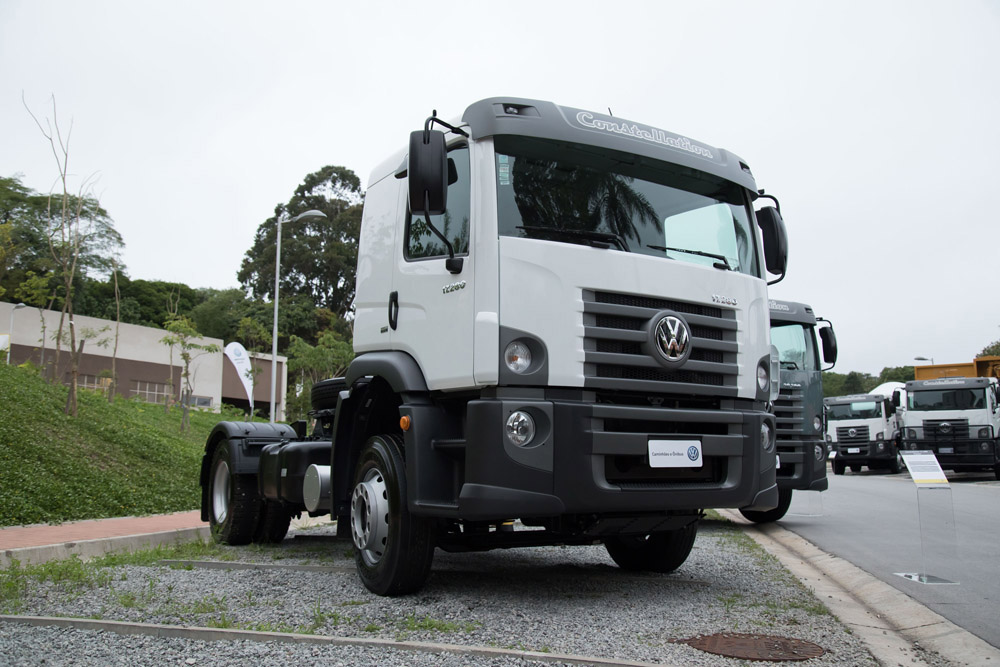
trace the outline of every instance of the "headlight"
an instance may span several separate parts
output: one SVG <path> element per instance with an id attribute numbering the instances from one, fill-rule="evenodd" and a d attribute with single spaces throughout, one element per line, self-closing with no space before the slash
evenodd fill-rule
<path id="1" fill-rule="evenodd" d="M 978 437 L 984 439 L 990 438 L 990 427 L 983 427 L 978 430 Z"/>
<path id="2" fill-rule="evenodd" d="M 763 364 L 757 367 L 757 380 L 760 391 L 766 392 L 769 390 L 770 380 L 768 370 Z"/>
<path id="3" fill-rule="evenodd" d="M 504 360 L 508 368 L 513 372 L 519 374 L 523 374 L 530 368 L 532 358 L 530 350 L 525 343 L 518 341 L 512 341 L 506 348 L 504 354 Z"/>
<path id="4" fill-rule="evenodd" d="M 761 445 L 765 452 L 770 452 L 773 446 L 772 428 L 769 422 L 766 421 L 761 423 L 761 428 L 760 432 L 761 436 Z"/>
<path id="5" fill-rule="evenodd" d="M 913 429 L 907 429 L 907 438 L 915 440 L 917 438 L 916 431 Z"/>
<path id="6" fill-rule="evenodd" d="M 530 443 L 534 438 L 536 429 L 534 421 L 528 413 L 523 411 L 514 411 L 508 418 L 506 422 L 505 429 L 506 435 L 510 442 L 517 446 L 524 446 Z"/>
<path id="7" fill-rule="evenodd" d="M 817 461 L 822 461 L 826 454 L 825 448 L 821 445 L 815 445 L 814 450 L 814 456 Z"/>
<path id="8" fill-rule="evenodd" d="M 884 438 L 884 434 L 882 433 L 877 433 L 876 436 L 876 441 L 882 441 Z"/>
<path id="9" fill-rule="evenodd" d="M 818 416 L 813 418 L 813 426 L 816 431 L 820 431 L 822 428 L 822 422 L 821 420 Z"/>
<path id="10" fill-rule="evenodd" d="M 832 437 L 830 434 L 826 434 L 825 438 L 828 443 L 832 443 L 833 441 Z"/>

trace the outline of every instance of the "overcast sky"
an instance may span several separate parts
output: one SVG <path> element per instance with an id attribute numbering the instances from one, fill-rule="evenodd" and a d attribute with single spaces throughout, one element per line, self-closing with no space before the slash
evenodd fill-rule
<path id="1" fill-rule="evenodd" d="M 963 363 L 1000 336 L 1000 236 L 997 225 L 1000 142 L 1000 3 L 992 0 L 818 2 L 606 1 L 411 2 L 173 2 L 0 0 L 0 176 L 20 175 L 29 188 L 49 192 L 58 173 L 50 150 L 22 104 L 22 97 L 38 116 L 51 118 L 54 94 L 63 131 L 72 126 L 70 169 L 77 180 L 98 173 L 97 193 L 125 241 L 124 258 L 130 277 L 184 282 L 194 287 L 238 287 L 236 272 L 257 228 L 309 173 L 331 163 L 353 169 L 365 184 L 374 165 L 403 144 L 434 108 L 444 117 L 458 117 L 471 101 L 498 95 L 530 97 L 614 114 L 734 151 L 750 164 L 760 186 L 779 197 L 790 237 L 790 274 L 770 291 L 774 298 L 809 302 L 836 325 L 841 355 L 836 370 L 878 373 L 883 366 L 911 365 L 916 355 Z"/>

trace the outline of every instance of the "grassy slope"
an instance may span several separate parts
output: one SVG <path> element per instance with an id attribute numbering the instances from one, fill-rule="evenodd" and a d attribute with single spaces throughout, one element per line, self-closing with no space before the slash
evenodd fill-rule
<path id="1" fill-rule="evenodd" d="M 180 433 L 181 410 L 174 408 L 168 416 L 161 407 L 121 399 L 111 406 L 104 397 L 83 390 L 79 402 L 79 418 L 64 416 L 66 388 L 49 385 L 29 370 L 0 365 L 0 526 L 158 513 L 196 509 L 201 501 L 198 480 L 201 454 L 209 431 L 220 418 L 217 414 L 192 412 L 190 432 Z"/>

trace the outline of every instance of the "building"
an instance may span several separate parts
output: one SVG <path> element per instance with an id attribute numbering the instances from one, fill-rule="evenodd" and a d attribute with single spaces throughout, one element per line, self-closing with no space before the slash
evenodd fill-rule
<path id="1" fill-rule="evenodd" d="M 166 330 L 76 315 L 74 322 L 78 346 L 83 341 L 78 380 L 80 388 L 105 389 L 110 385 L 113 356 L 117 379 L 117 394 L 154 403 L 179 402 L 182 382 L 183 365 L 177 347 L 172 350 L 161 340 L 170 334 Z M 11 364 L 31 363 L 47 369 L 65 382 L 69 381 L 69 344 L 64 342 L 61 355 L 56 359 L 56 333 L 59 327 L 60 312 L 28 307 L 15 308 L 15 304 L 0 301 L 0 362 L 4 361 L 9 344 Z M 218 411 L 222 402 L 247 410 L 249 402 L 244 386 L 235 368 L 222 352 L 225 344 L 221 339 L 204 337 L 196 340 L 199 345 L 215 344 L 221 351 L 212 353 L 197 353 L 190 364 L 194 407 Z M 252 357 L 259 371 L 254 384 L 254 408 L 257 413 L 267 415 L 270 408 L 271 354 L 257 354 Z M 284 398 L 287 385 L 286 358 L 279 355 L 275 411 L 278 422 L 284 419 Z M 68 322 L 63 326 L 68 341 Z M 118 334 L 117 351 L 115 347 L 116 329 Z"/>

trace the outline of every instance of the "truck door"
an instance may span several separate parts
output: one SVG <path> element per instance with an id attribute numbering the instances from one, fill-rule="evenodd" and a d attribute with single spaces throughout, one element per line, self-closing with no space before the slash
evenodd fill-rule
<path id="1" fill-rule="evenodd" d="M 395 312 L 392 346 L 413 356 L 423 371 L 428 387 L 432 389 L 466 388 L 473 386 L 474 318 L 474 258 L 470 252 L 471 185 L 469 147 L 465 143 L 449 146 L 448 158 L 450 173 L 446 213 L 431 217 L 431 222 L 452 243 L 456 257 L 464 258 L 461 273 L 450 273 L 444 264 L 449 255 L 446 246 L 428 227 L 423 217 L 410 215 L 408 206 L 404 208 L 402 233 L 397 235 L 396 266 L 390 303 L 390 312 Z"/>

